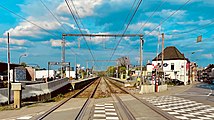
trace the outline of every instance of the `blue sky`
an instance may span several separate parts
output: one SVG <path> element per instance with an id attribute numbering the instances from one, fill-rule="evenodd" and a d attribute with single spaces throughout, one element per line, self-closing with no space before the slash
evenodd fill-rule
<path id="1" fill-rule="evenodd" d="M 184 4 L 188 0 L 143 0 L 126 33 L 133 34 L 137 33 L 144 34 L 144 52 L 143 56 L 144 64 L 149 60 L 151 61 L 156 55 L 159 29 L 155 29 L 150 35 L 149 33 L 161 23 L 163 23 L 160 28 L 160 33 L 165 33 L 165 46 L 176 46 L 188 58 L 192 61 L 196 61 L 201 66 L 206 66 L 214 61 L 213 21 L 214 1 L 212 0 L 191 0 L 187 5 L 183 7 L 167 20 L 163 22 L 164 20 Z M 0 61 L 7 62 L 7 57 L 6 44 L 7 32 L 9 32 L 11 36 L 11 63 L 18 63 L 19 56 L 26 53 L 28 57 L 22 57 L 21 61 L 31 64 L 38 64 L 42 67 L 47 68 L 47 61 L 61 61 L 61 44 L 60 42 L 62 33 L 80 33 L 66 5 L 64 0 L 42 0 L 43 2 L 53 13 L 57 17 L 61 24 L 60 25 L 43 5 L 40 0 L 9 0 L 5 1 L 1 1 L 0 5 L 5 7 L 35 24 L 47 30 L 47 32 L 0 7 Z M 122 33 L 129 22 L 125 20 L 131 8 L 131 7 L 135 0 L 73 0 L 75 6 L 80 17 L 82 24 L 79 25 L 84 33 L 115 34 Z M 93 59 L 88 49 L 88 45 L 96 60 L 109 60 L 113 52 L 112 49 L 116 47 L 116 45 L 120 38 L 86 37 L 87 44 L 81 37 L 66 37 L 66 61 L 74 65 L 75 55 L 76 54 L 78 63 L 85 67 L 86 60 L 92 60 Z M 139 37 L 130 38 L 125 36 L 121 41 L 112 58 L 114 60 L 122 56 L 129 56 L 132 64 L 138 64 L 139 54 Z M 105 69 L 107 64 L 106 62 L 100 62 L 95 64 L 97 69 Z M 196 37 L 202 34 L 203 38 L 202 43 L 196 43 Z M 148 19 L 159 5 L 162 4 L 161 6 L 149 20 Z M 138 32 L 141 27 L 147 21 L 148 21 L 140 32 Z M 107 65 L 114 65 L 116 62 L 111 62 Z M 78 41 L 80 41 L 80 48 L 78 48 Z M 89 62 L 89 66 L 93 65 Z M 132 10 L 131 15 L 132 15 L 134 10 Z"/>

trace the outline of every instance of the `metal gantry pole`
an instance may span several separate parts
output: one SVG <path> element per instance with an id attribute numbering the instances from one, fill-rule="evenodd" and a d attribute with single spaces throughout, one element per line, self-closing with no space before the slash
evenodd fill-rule
<path id="1" fill-rule="evenodd" d="M 140 36 L 140 86 L 141 86 L 143 82 L 144 85 L 144 78 L 142 81 L 142 54 L 144 39 L 143 41 L 143 36 Z"/>
<path id="2" fill-rule="evenodd" d="M 77 80 L 78 79 L 77 72 L 77 58 L 75 53 L 75 79 Z"/>
<path id="3" fill-rule="evenodd" d="M 10 48 L 9 43 L 10 45 L 9 38 L 9 34 L 8 32 L 8 36 L 7 47 L 7 51 L 8 55 L 7 53 L 8 57 L 7 55 L 8 59 L 8 104 L 10 104 Z"/>
<path id="4" fill-rule="evenodd" d="M 70 61 L 69 63 L 69 81 L 70 79 Z"/>
<path id="5" fill-rule="evenodd" d="M 164 55 L 164 33 L 162 33 L 162 55 L 161 68 L 162 73 L 164 73 L 163 69 L 163 65 Z M 162 77 L 161 82 L 161 86 L 163 82 L 163 75 L 165 74 L 162 74 L 161 79 Z"/>
<path id="6" fill-rule="evenodd" d="M 62 62 L 61 69 L 61 78 L 63 78 L 63 70 L 64 64 L 63 64 L 65 61 L 65 38 L 66 37 L 62 36 L 62 40 L 61 45 L 62 49 L 61 53 L 62 51 L 62 55 L 61 58 L 62 56 L 61 60 Z"/>
<path id="7" fill-rule="evenodd" d="M 88 77 L 88 61 L 86 61 L 86 67 L 87 79 Z"/>

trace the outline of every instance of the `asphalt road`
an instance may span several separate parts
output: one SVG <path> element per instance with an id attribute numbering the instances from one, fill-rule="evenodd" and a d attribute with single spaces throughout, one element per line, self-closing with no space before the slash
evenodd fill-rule
<path id="1" fill-rule="evenodd" d="M 205 83 L 200 83 L 198 84 L 197 84 L 192 87 L 186 91 L 182 93 L 178 94 L 175 94 L 175 96 L 177 96 L 185 98 L 192 100 L 193 100 L 203 103 L 208 104 L 213 106 L 214 104 L 214 85 L 209 84 Z"/>

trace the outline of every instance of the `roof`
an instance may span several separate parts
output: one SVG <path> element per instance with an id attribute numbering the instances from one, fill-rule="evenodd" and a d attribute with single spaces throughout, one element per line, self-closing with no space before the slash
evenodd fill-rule
<path id="1" fill-rule="evenodd" d="M 212 68 L 214 68 L 214 64 L 210 64 L 204 69 L 207 71 L 211 71 Z"/>
<path id="2" fill-rule="evenodd" d="M 6 71 L 8 66 L 7 67 L 7 63 L 1 62 L 0 63 L 0 72 Z M 10 67 L 10 69 L 14 69 L 16 67 L 23 66 L 18 64 L 12 64 L 11 62 Z"/>
<path id="3" fill-rule="evenodd" d="M 165 48 L 164 51 L 164 60 L 185 60 L 183 59 L 187 60 L 184 55 L 185 54 L 183 54 L 174 46 L 169 46 Z M 162 58 L 162 51 L 158 56 L 158 60 L 161 60 Z M 157 57 L 156 57 L 151 61 L 156 61 Z"/>

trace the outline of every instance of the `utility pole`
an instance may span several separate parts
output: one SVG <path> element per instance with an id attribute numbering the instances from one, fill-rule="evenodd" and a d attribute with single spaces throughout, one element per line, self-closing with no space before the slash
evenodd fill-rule
<path id="1" fill-rule="evenodd" d="M 61 57 L 62 64 L 61 69 L 61 78 L 63 78 L 63 71 L 64 65 L 63 64 L 65 61 L 65 36 L 62 36 L 62 40 L 61 45 L 62 49 L 61 53 L 62 51 L 62 57 L 61 55 L 62 59 Z M 48 75 L 48 77 L 49 77 L 49 76 Z"/>
<path id="2" fill-rule="evenodd" d="M 161 68 L 163 75 L 162 73 L 161 85 L 163 81 L 164 72 L 163 70 L 163 66 L 164 54 L 164 33 L 162 33 L 162 55 Z"/>
<path id="3" fill-rule="evenodd" d="M 78 79 L 77 72 L 77 57 L 75 53 L 75 79 L 77 80 Z"/>
<path id="4" fill-rule="evenodd" d="M 144 43 L 143 36 L 140 36 L 140 86 L 141 86 L 143 82 L 144 85 L 144 78 L 142 81 L 142 55 L 143 45 Z"/>
<path id="5" fill-rule="evenodd" d="M 118 78 L 119 67 L 118 63 L 119 65 L 118 61 L 116 61 L 117 63 L 117 67 L 116 74 L 116 78 Z"/>
<path id="6" fill-rule="evenodd" d="M 86 67 L 87 77 L 88 79 L 88 61 L 86 61 Z"/>
<path id="7" fill-rule="evenodd" d="M 7 55 L 8 59 L 8 106 L 10 103 L 10 48 L 9 43 L 10 45 L 9 38 L 9 33 L 8 31 L 8 36 L 7 47 L 7 51 L 8 55 L 7 53 L 8 57 Z"/>
<path id="8" fill-rule="evenodd" d="M 159 66 L 158 65 L 158 58 L 159 60 L 158 56 L 159 50 L 160 36 L 160 28 L 159 26 L 158 38 L 157 49 L 156 53 L 157 51 L 156 56 L 157 56 L 156 59 L 156 69 L 155 80 L 155 82 L 158 77 Z"/>

